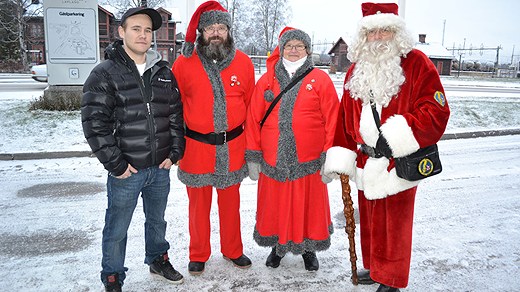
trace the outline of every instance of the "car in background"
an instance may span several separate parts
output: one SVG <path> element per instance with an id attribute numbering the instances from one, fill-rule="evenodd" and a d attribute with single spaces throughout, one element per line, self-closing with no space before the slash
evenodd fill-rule
<path id="1" fill-rule="evenodd" d="M 46 82 L 48 81 L 47 68 L 46 64 L 42 64 L 38 65 L 35 65 L 30 68 L 32 80 L 33 79 L 40 82 Z"/>

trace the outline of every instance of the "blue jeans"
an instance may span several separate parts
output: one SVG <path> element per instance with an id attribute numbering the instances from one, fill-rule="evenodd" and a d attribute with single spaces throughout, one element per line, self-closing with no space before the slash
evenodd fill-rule
<path id="1" fill-rule="evenodd" d="M 151 264 L 153 260 L 167 252 L 170 246 L 165 237 L 167 223 L 164 218 L 168 195 L 170 190 L 170 171 L 153 166 L 145 169 L 139 169 L 138 172 L 125 179 L 119 179 L 109 174 L 107 181 L 107 188 L 108 206 L 106 210 L 102 242 L 102 262 L 101 281 L 106 284 L 106 277 L 111 274 L 119 273 L 119 281 L 123 283 L 128 268 L 124 267 L 127 239 L 127 233 L 140 193 L 142 197 L 145 216 L 145 264 Z"/>

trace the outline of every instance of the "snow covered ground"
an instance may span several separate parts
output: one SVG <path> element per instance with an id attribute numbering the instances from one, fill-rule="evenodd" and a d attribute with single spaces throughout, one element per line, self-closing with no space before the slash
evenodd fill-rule
<path id="1" fill-rule="evenodd" d="M 518 291 L 520 284 L 520 178 L 520 135 L 440 141 L 439 145 L 444 172 L 421 183 L 416 202 L 413 251 L 409 287 L 404 291 Z M 101 234 L 106 203 L 105 187 L 106 173 L 95 158 L 82 158 L 0 161 L 0 184 L 3 190 L 0 203 L 0 291 L 103 291 L 99 278 L 101 246 Z M 320 271 L 312 273 L 305 271 L 301 257 L 287 255 L 278 269 L 267 268 L 264 263 L 270 249 L 257 246 L 252 237 L 256 205 L 256 182 L 245 179 L 241 187 L 242 232 L 245 252 L 253 260 L 253 266 L 246 270 L 237 269 L 222 258 L 219 248 L 217 205 L 212 208 L 212 255 L 202 276 L 190 276 L 187 272 L 188 256 L 187 195 L 184 187 L 179 181 L 173 168 L 171 193 L 166 215 L 168 226 L 167 237 L 171 244 L 170 255 L 173 264 L 185 277 L 185 284 L 175 286 L 151 275 L 143 263 L 144 251 L 142 203 L 138 205 L 129 233 L 126 265 L 129 269 L 124 291 L 358 291 L 362 292 L 375 291 L 378 286 L 353 286 L 350 281 L 350 267 L 347 236 L 344 231 L 340 183 L 335 181 L 328 185 L 334 228 L 331 249 L 318 253 Z M 89 150 L 82 137 L 78 113 L 64 114 L 41 112 L 27 112 L 27 103 L 42 93 L 36 91 L 20 93 L 0 93 L 0 153 L 77 150 Z M 506 128 L 519 126 L 518 97 L 491 96 L 487 97 L 447 96 L 453 111 L 450 123 L 451 129 Z M 488 110 L 492 102 L 501 103 L 493 111 Z M 358 240 L 358 268 L 362 267 Z M 359 225 L 356 230 L 359 241 Z"/>

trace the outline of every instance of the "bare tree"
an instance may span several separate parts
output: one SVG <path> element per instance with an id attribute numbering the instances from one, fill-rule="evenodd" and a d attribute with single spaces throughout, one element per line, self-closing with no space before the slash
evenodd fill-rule
<path id="1" fill-rule="evenodd" d="M 291 16 L 291 10 L 287 0 L 254 0 L 254 16 L 256 21 L 260 26 L 258 32 L 260 33 L 259 38 L 260 43 L 257 44 L 261 47 L 260 48 L 266 51 L 272 51 L 277 44 L 277 40 L 278 34 L 286 23 L 287 19 Z"/>
<path id="2" fill-rule="evenodd" d="M 287 0 L 220 0 L 219 2 L 230 12 L 233 23 L 232 28 L 233 34 L 237 47 L 251 55 L 263 54 L 273 50 L 277 43 L 277 39 L 278 33 L 291 16 L 291 10 Z"/>
<path id="3" fill-rule="evenodd" d="M 102 4 L 107 4 L 112 6 L 116 8 L 121 15 L 123 13 L 130 8 L 135 7 L 145 6 L 150 7 L 154 7 L 152 8 L 158 7 L 164 4 L 165 0 L 100 0 L 99 3 Z"/>
<path id="4" fill-rule="evenodd" d="M 42 14 L 42 7 L 37 1 L 31 0 L 0 0 L 0 4 L 2 8 L 0 11 L 0 46 L 5 49 L 9 47 L 10 56 L 2 56 L 3 59 L 19 61 L 24 70 L 28 70 L 27 45 L 28 39 L 26 39 L 26 32 L 27 22 L 30 18 Z"/>

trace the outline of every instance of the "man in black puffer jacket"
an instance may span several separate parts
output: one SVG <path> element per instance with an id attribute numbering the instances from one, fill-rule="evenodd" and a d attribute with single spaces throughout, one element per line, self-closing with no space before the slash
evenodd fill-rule
<path id="1" fill-rule="evenodd" d="M 155 9 L 139 7 L 130 9 L 123 15 L 118 30 L 122 40 L 116 41 L 107 47 L 104 61 L 93 69 L 84 85 L 81 106 L 82 123 L 84 134 L 93 152 L 109 173 L 107 182 L 108 205 L 106 212 L 102 243 L 103 252 L 101 278 L 107 291 L 121 291 L 126 269 L 124 266 L 127 232 L 139 195 L 142 194 L 145 217 L 145 263 L 149 265 L 151 273 L 158 274 L 175 283 L 182 283 L 184 277 L 171 266 L 168 256 L 169 243 L 165 240 L 166 224 L 164 217 L 170 186 L 170 167 L 183 157 L 185 145 L 183 114 L 177 83 L 166 61 L 162 61 L 158 53 L 149 49 L 151 44 L 153 30 L 157 30 L 163 22 L 160 15 Z"/>

